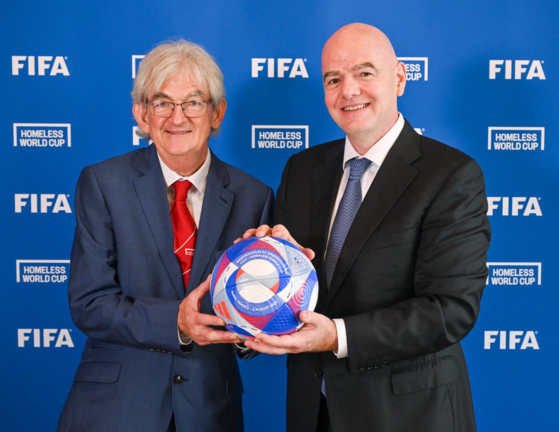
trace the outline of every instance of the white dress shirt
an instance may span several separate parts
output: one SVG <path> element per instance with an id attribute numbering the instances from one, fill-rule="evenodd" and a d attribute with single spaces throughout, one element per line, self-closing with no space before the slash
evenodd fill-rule
<path id="1" fill-rule="evenodd" d="M 186 203 L 197 227 L 199 227 L 199 225 L 207 179 L 211 162 L 211 152 L 208 150 L 206 159 L 201 167 L 193 175 L 184 177 L 173 171 L 166 165 L 158 154 L 160 164 L 166 185 L 167 196 L 170 210 L 174 202 L 175 194 L 173 183 L 180 181 L 188 180 L 192 185 L 188 192 Z M 180 345 L 187 345 L 191 343 L 192 339 L 178 329 L 178 336 Z"/>
<path id="2" fill-rule="evenodd" d="M 372 162 L 360 179 L 362 198 L 364 199 L 371 185 L 387 154 L 400 134 L 405 124 L 403 116 L 399 113 L 397 121 L 391 129 L 375 144 L 369 150 L 365 155 L 361 156 L 351 144 L 346 136 L 343 163 L 343 175 L 340 184 L 330 223 L 329 238 L 337 211 L 348 181 L 350 169 L 350 165 L 349 160 L 355 158 L 364 158 L 368 159 Z M 344 320 L 342 319 L 333 319 L 336 325 L 338 340 L 338 351 L 333 353 L 339 358 L 343 358 L 348 357 L 347 337 Z"/>
<path id="3" fill-rule="evenodd" d="M 188 192 L 186 203 L 193 217 L 195 223 L 198 228 L 200 219 L 207 179 L 211 162 L 211 152 L 208 150 L 206 159 L 201 167 L 193 175 L 183 177 L 173 171 L 164 163 L 158 153 L 158 156 L 167 189 L 167 195 L 170 209 L 174 201 L 175 193 L 174 189 L 172 185 L 177 181 L 189 180 L 192 185 Z"/>

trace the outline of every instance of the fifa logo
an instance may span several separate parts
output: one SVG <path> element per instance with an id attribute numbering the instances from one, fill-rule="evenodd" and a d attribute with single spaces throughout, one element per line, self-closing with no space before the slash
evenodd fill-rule
<path id="1" fill-rule="evenodd" d="M 65 346 L 73 349 L 74 344 L 70 334 L 71 329 L 41 329 L 18 329 L 18 347 L 23 348 L 27 346 L 26 342 L 30 341 L 31 337 L 33 338 L 33 347 L 37 348 L 42 347 L 47 348 L 51 348 L 51 342 L 55 342 L 54 347 L 59 348 Z"/>
<path id="2" fill-rule="evenodd" d="M 65 60 L 68 57 L 56 56 L 53 62 L 53 56 L 38 56 L 37 58 L 33 56 L 12 56 L 12 75 L 20 75 L 20 70 L 25 70 L 25 66 L 27 65 L 27 75 L 33 76 L 37 73 L 39 76 L 43 76 L 47 75 L 47 71 L 49 71 L 48 75 L 53 76 L 60 74 L 66 76 L 70 76 Z"/>
<path id="3" fill-rule="evenodd" d="M 40 207 L 40 213 L 60 213 L 58 212 L 72 213 L 71 207 L 65 194 L 15 194 L 15 213 L 22 213 L 23 208 L 29 208 L 31 213 L 38 213 Z M 52 207 L 50 211 L 48 209 Z"/>
<path id="4" fill-rule="evenodd" d="M 489 79 L 496 80 L 497 75 L 502 73 L 504 68 L 504 78 L 508 80 L 512 79 L 513 71 L 514 69 L 514 79 L 519 80 L 524 79 L 531 80 L 535 78 L 542 80 L 546 80 L 542 65 L 543 61 L 537 60 L 529 61 L 531 60 L 515 60 L 513 65 L 513 60 L 489 60 Z"/>
<path id="5" fill-rule="evenodd" d="M 542 212 L 539 203 L 538 198 L 534 197 L 487 197 L 488 203 L 488 209 L 487 216 L 493 216 L 495 210 L 501 209 L 502 216 L 520 216 L 518 215 L 527 216 L 533 215 L 542 216 Z"/>
<path id="6" fill-rule="evenodd" d="M 304 63 L 307 59 L 298 58 L 294 59 L 290 58 L 278 58 L 277 63 L 275 58 L 252 58 L 252 78 L 259 78 L 259 73 L 265 69 L 267 69 L 267 78 L 273 78 L 275 77 L 282 78 L 286 77 L 291 78 L 295 78 L 299 76 L 307 79 L 309 76 Z"/>
<path id="7" fill-rule="evenodd" d="M 488 350 L 492 348 L 494 343 L 497 341 L 497 336 L 499 336 L 499 349 L 503 350 L 508 349 L 512 350 L 516 349 L 517 345 L 520 344 L 520 349 L 525 351 L 528 347 L 536 350 L 540 350 L 536 336 L 537 332 L 531 331 L 484 331 L 484 349 Z"/>

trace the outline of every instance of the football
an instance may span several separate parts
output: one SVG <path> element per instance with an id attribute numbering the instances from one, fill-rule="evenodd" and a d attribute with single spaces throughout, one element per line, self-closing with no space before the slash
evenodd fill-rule
<path id="1" fill-rule="evenodd" d="M 261 332 L 272 335 L 285 335 L 296 331 L 304 324 L 298 319 L 301 310 L 314 310 L 318 297 L 318 281 L 316 272 L 311 262 L 294 244 L 282 239 L 270 237 L 253 237 L 237 243 L 224 252 L 216 264 L 212 273 L 210 293 L 212 304 L 215 311 L 226 323 L 226 328 L 244 339 L 253 339 Z"/>

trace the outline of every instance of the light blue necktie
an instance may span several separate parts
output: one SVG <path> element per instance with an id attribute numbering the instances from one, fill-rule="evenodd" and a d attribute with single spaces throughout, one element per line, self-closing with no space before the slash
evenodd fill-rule
<path id="1" fill-rule="evenodd" d="M 352 223 L 359 208 L 362 202 L 362 195 L 360 179 L 363 174 L 372 162 L 365 158 L 359 159 L 355 158 L 350 160 L 350 173 L 346 187 L 338 208 L 332 229 L 328 246 L 326 257 L 326 266 L 327 288 L 330 288 L 333 275 L 340 253 Z M 326 397 L 325 381 L 323 376 L 321 387 L 322 394 Z"/>
<path id="2" fill-rule="evenodd" d="M 328 246 L 326 257 L 326 265 L 327 287 L 329 288 L 331 283 L 334 271 L 342 248 L 352 223 L 359 208 L 362 202 L 362 194 L 360 180 L 361 176 L 365 172 L 372 162 L 365 158 L 355 158 L 350 160 L 350 173 L 346 187 L 338 208 L 332 229 Z"/>

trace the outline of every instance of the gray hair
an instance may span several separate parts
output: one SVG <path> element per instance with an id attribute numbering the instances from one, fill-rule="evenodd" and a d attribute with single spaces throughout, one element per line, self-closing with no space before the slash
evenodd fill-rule
<path id="1" fill-rule="evenodd" d="M 148 99 L 148 92 L 160 89 L 165 81 L 178 74 L 184 74 L 196 80 L 200 86 L 206 86 L 214 108 L 220 104 L 225 94 L 223 79 L 223 74 L 214 60 L 206 51 L 197 44 L 180 39 L 176 41 L 164 42 L 148 53 L 141 62 L 134 83 L 133 89 L 131 93 L 134 103 L 146 104 Z M 143 139 L 150 141 L 149 135 L 139 128 L 135 132 Z M 212 130 L 210 136 L 214 137 L 219 132 L 219 128 Z"/>

